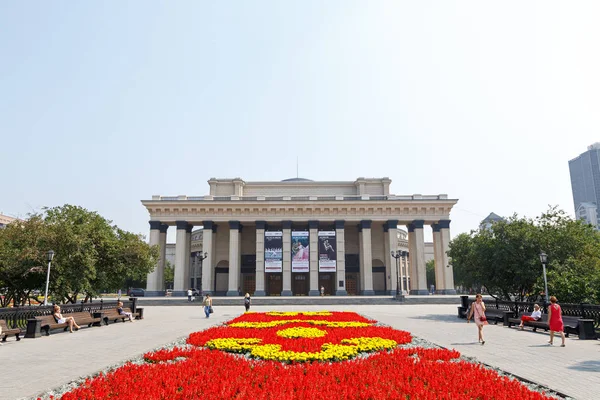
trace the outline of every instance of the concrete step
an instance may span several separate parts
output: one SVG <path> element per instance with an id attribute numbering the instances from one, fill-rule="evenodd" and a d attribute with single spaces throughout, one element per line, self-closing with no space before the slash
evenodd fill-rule
<path id="1" fill-rule="evenodd" d="M 460 297 L 456 295 L 432 295 L 430 296 L 405 296 L 403 301 L 396 300 L 393 296 L 317 296 L 313 297 L 305 296 L 300 296 L 280 297 L 276 296 L 260 297 L 252 297 L 252 305 L 269 306 L 300 305 L 372 305 L 389 305 L 420 304 L 451 304 L 460 305 Z M 140 297 L 138 300 L 138 306 L 142 307 L 147 306 L 201 306 L 202 299 L 198 298 L 193 302 L 188 302 L 186 297 Z M 213 305 L 228 306 L 243 306 L 243 297 L 213 297 Z"/>

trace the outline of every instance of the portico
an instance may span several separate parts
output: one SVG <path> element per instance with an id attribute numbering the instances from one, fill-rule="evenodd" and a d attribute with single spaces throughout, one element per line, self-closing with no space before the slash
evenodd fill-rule
<path id="1" fill-rule="evenodd" d="M 190 232 L 195 225 L 203 227 L 203 250 L 207 253 L 202 265 L 202 292 L 235 296 L 249 292 L 255 296 L 272 295 L 319 295 L 323 287 L 325 295 L 392 294 L 396 291 L 396 261 L 390 252 L 397 247 L 397 229 L 404 224 L 408 229 L 409 257 L 400 261 L 403 281 L 410 282 L 410 294 L 428 294 L 425 268 L 424 229 L 430 225 L 433 231 L 437 293 L 454 294 L 453 272 L 446 253 L 450 237 L 450 211 L 457 201 L 445 195 L 393 195 L 389 193 L 391 180 L 387 178 L 359 178 L 354 181 L 317 182 L 298 178 L 279 182 L 247 182 L 241 179 L 212 179 L 208 181 L 211 190 L 206 196 L 156 196 L 142 202 L 150 213 L 150 244 L 160 246 L 163 256 L 167 229 L 176 229 L 176 247 L 174 295 L 183 295 L 190 284 Z M 164 257 L 160 258 L 155 270 L 148 275 L 146 295 L 162 295 L 164 291 Z"/>

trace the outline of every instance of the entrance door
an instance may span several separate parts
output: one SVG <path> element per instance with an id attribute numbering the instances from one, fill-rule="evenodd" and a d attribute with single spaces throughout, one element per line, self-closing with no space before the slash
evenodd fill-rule
<path id="1" fill-rule="evenodd" d="M 304 296 L 308 295 L 309 289 L 309 282 L 308 273 L 295 273 L 291 275 L 293 276 L 292 287 L 293 294 L 296 296 Z"/>
<path id="2" fill-rule="evenodd" d="M 346 273 L 346 290 L 348 294 L 354 296 L 358 295 L 358 273 Z"/>
<path id="3" fill-rule="evenodd" d="M 243 282 L 242 289 L 242 295 L 246 294 L 244 293 L 249 293 L 250 295 L 254 295 L 256 282 L 255 279 L 255 274 L 243 274 L 242 278 Z"/>
<path id="4" fill-rule="evenodd" d="M 280 296 L 282 291 L 282 273 L 266 273 L 267 279 L 267 286 L 266 290 L 268 296 Z"/>
<path id="5" fill-rule="evenodd" d="M 319 273 L 319 292 L 322 286 L 325 290 L 325 295 L 335 295 L 335 273 Z"/>
<path id="6" fill-rule="evenodd" d="M 382 295 L 386 293 L 386 286 L 385 271 L 373 271 L 372 277 L 373 281 L 373 289 L 375 293 L 375 294 Z"/>

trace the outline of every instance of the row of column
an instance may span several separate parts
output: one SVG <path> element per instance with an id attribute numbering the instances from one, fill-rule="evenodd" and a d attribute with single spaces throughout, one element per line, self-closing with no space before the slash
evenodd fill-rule
<path id="1" fill-rule="evenodd" d="M 449 220 L 441 220 L 432 224 L 433 234 L 436 286 L 436 293 L 445 294 L 455 294 L 452 267 L 449 262 L 447 252 L 450 239 Z M 408 224 L 408 236 L 410 260 L 411 294 L 422 295 L 428 294 L 425 260 L 424 220 L 415 220 Z M 174 279 L 174 295 L 183 295 L 190 282 L 190 249 L 192 225 L 185 221 L 177 221 L 176 247 Z M 362 220 L 359 224 L 360 272 L 361 295 L 373 295 L 371 220 Z M 161 250 L 157 268 L 148 276 L 147 285 L 148 295 L 160 295 L 164 290 L 164 273 L 167 225 L 157 221 L 150 221 L 150 245 L 159 245 Z M 238 221 L 229 221 L 229 266 L 227 295 L 238 296 L 240 284 L 241 236 L 242 224 Z M 216 242 L 213 237 L 217 227 L 212 221 L 203 221 L 203 249 L 207 256 L 202 265 L 202 293 L 213 293 Z M 339 220 L 334 222 L 336 234 L 336 295 L 346 295 L 345 240 L 345 221 Z M 384 239 L 386 274 L 394 286 L 397 282 L 395 260 L 390 251 L 397 249 L 397 238 L 398 220 L 388 220 L 384 225 Z M 267 227 L 266 221 L 256 221 L 256 283 L 255 296 L 265 295 L 264 234 Z M 308 221 L 310 254 L 309 295 L 318 295 L 318 235 L 319 221 Z M 283 269 L 282 296 L 292 295 L 291 257 L 283 256 Z M 291 255 L 291 239 L 292 221 L 282 221 L 283 239 L 283 255 Z"/>

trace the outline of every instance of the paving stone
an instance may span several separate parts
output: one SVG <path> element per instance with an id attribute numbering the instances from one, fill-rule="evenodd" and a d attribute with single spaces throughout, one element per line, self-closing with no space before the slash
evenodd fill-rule
<path id="1" fill-rule="evenodd" d="M 476 326 L 456 318 L 456 305 L 403 305 L 299 306 L 252 306 L 253 311 L 279 310 L 283 311 L 322 310 L 355 311 L 399 329 L 405 329 L 420 337 L 449 348 L 455 348 L 463 354 L 568 395 L 576 399 L 589 400 L 600 398 L 600 341 L 583 341 L 574 337 L 567 340 L 567 347 L 559 348 L 560 339 L 556 339 L 553 347 L 547 345 L 548 334 L 517 330 L 497 325 L 485 326 L 484 331 L 486 345 L 478 345 Z M 57 331 L 50 336 L 36 339 L 24 339 L 19 342 L 10 339 L 0 349 L 0 363 L 9 367 L 4 369 L 0 381 L 0 400 L 11 400 L 31 397 L 84 376 L 92 375 L 107 367 L 135 357 L 155 348 L 240 315 L 244 306 L 215 306 L 215 313 L 208 319 L 204 318 L 203 309 L 199 306 L 145 306 L 144 321 L 119 323 L 101 327 L 85 328 L 72 334 Z"/>

